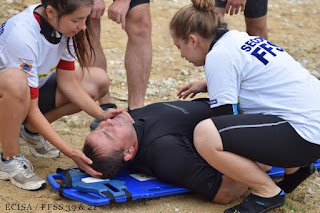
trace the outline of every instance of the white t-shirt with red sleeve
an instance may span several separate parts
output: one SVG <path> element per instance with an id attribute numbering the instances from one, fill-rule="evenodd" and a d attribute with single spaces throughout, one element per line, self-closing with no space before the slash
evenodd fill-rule
<path id="1" fill-rule="evenodd" d="M 31 92 L 32 99 L 37 98 L 39 88 L 44 85 L 47 80 L 57 67 L 66 70 L 75 71 L 75 59 L 69 53 L 67 49 L 67 37 L 58 33 L 61 37 L 60 43 L 50 43 L 41 32 L 40 34 L 42 24 L 39 16 L 34 14 L 34 9 L 40 5 L 36 4 L 29 7 L 20 13 L 7 20 L 0 28 L 0 69 L 3 69 L 7 67 L 16 67 L 21 69 L 27 74 L 28 82 Z M 71 44 L 71 51 L 73 48 Z"/>

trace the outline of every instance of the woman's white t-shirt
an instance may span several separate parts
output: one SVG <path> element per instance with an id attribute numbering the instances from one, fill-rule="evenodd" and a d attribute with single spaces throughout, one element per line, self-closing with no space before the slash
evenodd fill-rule
<path id="1" fill-rule="evenodd" d="M 251 114 L 260 113 L 268 115 L 275 115 L 289 122 L 301 137 L 310 142 L 320 144 L 320 81 L 313 76 L 287 53 L 283 49 L 260 37 L 250 36 L 246 33 L 233 30 L 228 32 L 217 41 L 207 55 L 204 68 L 206 77 L 211 108 L 216 107 L 226 104 L 239 104 L 240 111 L 245 114 Z"/>
<path id="2" fill-rule="evenodd" d="M 69 64 L 74 65 L 75 59 L 69 53 L 67 49 L 67 36 L 62 35 L 60 42 L 56 44 L 51 43 L 46 39 L 44 35 L 40 33 L 41 29 L 40 25 L 34 15 L 34 9 L 40 5 L 36 4 L 29 7 L 20 13 L 7 20 L 0 28 L 0 70 L 9 67 L 17 67 L 24 71 L 27 75 L 29 85 L 31 89 L 37 89 L 44 85 L 50 76 L 56 69 L 58 64 L 63 60 L 64 65 L 62 65 L 64 70 L 74 70 L 74 67 L 68 68 Z"/>

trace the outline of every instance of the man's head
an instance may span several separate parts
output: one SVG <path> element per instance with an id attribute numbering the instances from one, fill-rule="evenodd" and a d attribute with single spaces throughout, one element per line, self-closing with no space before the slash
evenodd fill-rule
<path id="1" fill-rule="evenodd" d="M 111 178 L 119 172 L 129 161 L 133 159 L 137 151 L 138 145 L 137 136 L 134 128 L 128 114 L 122 113 L 111 119 L 106 120 L 101 122 L 96 129 L 89 134 L 85 141 L 83 152 L 93 161 L 92 168 L 102 173 L 103 174 L 101 178 Z"/>

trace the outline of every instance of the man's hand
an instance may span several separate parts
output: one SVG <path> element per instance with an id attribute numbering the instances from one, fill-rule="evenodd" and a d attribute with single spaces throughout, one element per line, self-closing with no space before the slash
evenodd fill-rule
<path id="1" fill-rule="evenodd" d="M 128 12 L 131 0 L 115 0 L 117 1 L 113 1 L 113 3 L 109 6 L 108 11 L 108 18 L 114 21 L 119 24 L 121 24 L 123 31 L 125 28 L 125 26 L 126 16 Z"/>
<path id="2" fill-rule="evenodd" d="M 240 13 L 239 12 L 239 11 L 243 12 L 245 10 L 246 0 L 227 0 L 227 4 L 225 8 L 225 13 L 227 14 L 229 13 L 231 15 Z M 221 1 L 226 1 L 224 0 L 223 0 Z"/>
<path id="3" fill-rule="evenodd" d="M 99 18 L 104 14 L 105 8 L 105 4 L 104 0 L 94 0 L 93 6 L 91 14 L 91 16 L 89 17 L 94 18 Z"/>

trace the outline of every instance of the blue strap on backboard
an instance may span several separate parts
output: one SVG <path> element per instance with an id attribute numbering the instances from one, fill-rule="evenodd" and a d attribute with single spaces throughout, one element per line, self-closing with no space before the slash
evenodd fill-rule
<path id="1" fill-rule="evenodd" d="M 110 203 L 113 203 L 117 197 L 122 197 L 126 196 L 129 201 L 132 197 L 126 186 L 124 181 L 116 180 L 102 180 L 98 182 L 86 183 L 82 181 L 85 178 L 90 177 L 88 174 L 78 168 L 71 168 L 66 170 L 58 168 L 56 173 L 62 173 L 64 176 L 63 183 L 65 184 L 60 184 L 59 192 L 63 197 L 63 190 L 66 188 L 72 188 L 80 192 L 87 193 L 92 193 L 100 195 L 102 197 L 107 197 L 110 199 Z"/>

